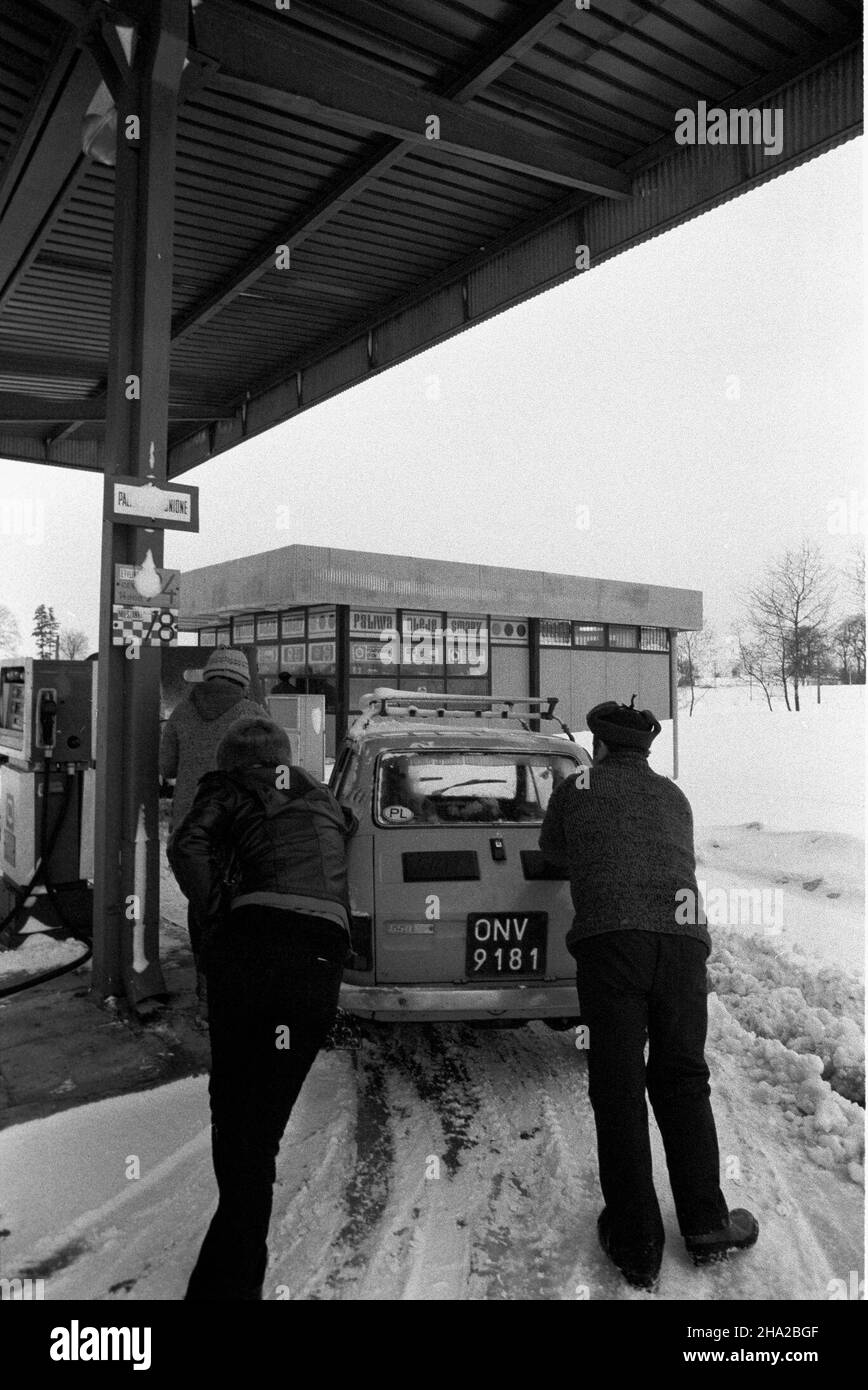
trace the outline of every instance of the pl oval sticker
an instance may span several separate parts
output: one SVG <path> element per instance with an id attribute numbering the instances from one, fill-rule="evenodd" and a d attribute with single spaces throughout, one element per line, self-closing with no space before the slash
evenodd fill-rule
<path id="1" fill-rule="evenodd" d="M 414 819 L 414 812 L 408 807 L 400 805 L 391 805 L 384 808 L 382 812 L 383 819 L 388 822 L 405 822 Z"/>

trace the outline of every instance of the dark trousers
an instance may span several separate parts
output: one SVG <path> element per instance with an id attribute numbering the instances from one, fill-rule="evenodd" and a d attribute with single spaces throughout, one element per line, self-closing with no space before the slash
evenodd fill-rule
<path id="1" fill-rule="evenodd" d="M 188 1285 L 186 1299 L 259 1299 L 267 1262 L 267 1240 L 277 1153 L 292 1107 L 335 1019 L 346 946 L 340 929 L 320 919 L 273 909 L 250 907 L 228 914 L 227 923 L 207 943 L 204 960 L 208 985 L 211 1050 L 210 1098 L 212 1122 L 212 1155 L 220 1199 Z"/>
<path id="2" fill-rule="evenodd" d="M 199 999 L 204 1002 L 207 996 L 207 988 L 201 960 L 203 946 L 204 926 L 193 904 L 188 901 L 187 914 L 188 930 L 196 974 L 196 992 Z"/>
<path id="3" fill-rule="evenodd" d="M 663 1241 L 663 1227 L 653 1177 L 645 1093 L 647 1089 L 664 1145 L 670 1182 L 681 1232 L 687 1238 L 717 1229 L 728 1221 L 728 1208 L 719 1185 L 719 1149 L 710 1100 L 709 1071 L 703 1056 L 707 1029 L 706 947 L 696 938 L 626 929 L 580 939 L 575 948 L 582 1023 L 588 1026 L 589 1093 L 596 1124 L 600 1181 L 610 1224 L 612 1252 L 617 1257 Z"/>

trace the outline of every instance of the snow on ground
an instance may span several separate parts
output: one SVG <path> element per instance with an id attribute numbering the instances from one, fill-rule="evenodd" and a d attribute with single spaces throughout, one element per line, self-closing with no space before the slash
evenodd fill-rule
<path id="1" fill-rule="evenodd" d="M 709 917 L 713 940 L 708 1051 L 725 1189 L 730 1205 L 747 1205 L 761 1220 L 757 1247 L 709 1270 L 694 1270 L 678 1237 L 659 1135 L 652 1122 L 652 1145 L 667 1239 L 659 1293 L 630 1291 L 598 1250 L 595 1223 L 600 1202 L 585 1058 L 570 1033 L 556 1035 L 539 1023 L 517 1030 L 480 1030 L 467 1025 L 340 1025 L 334 1048 L 319 1055 L 290 1122 L 279 1159 L 265 1297 L 320 1300 L 824 1299 L 862 1271 L 864 1066 L 861 970 L 863 927 L 861 740 L 864 689 L 823 690 L 823 705 L 798 716 L 744 705 L 742 693 L 726 688 L 703 695 L 692 720 L 682 719 L 682 784 L 694 803 L 700 876 L 711 909 L 713 890 L 735 890 L 738 913 Z M 44 1277 L 46 1299 L 179 1299 L 214 1205 L 205 1077 L 50 1115 L 0 1132 L 0 1163 L 6 1176 L 0 1213 L 3 1276 Z M 184 901 L 167 889 L 164 899 L 167 944 L 183 940 Z M 666 772 L 665 746 L 654 765 Z"/>
<path id="2" fill-rule="evenodd" d="M 19 976 L 23 979 L 31 975 L 54 969 L 81 957 L 83 952 L 82 941 L 53 938 L 40 932 L 33 932 L 26 935 L 21 945 L 14 950 L 0 952 L 0 980 L 4 986 L 16 983 Z"/>
<path id="3" fill-rule="evenodd" d="M 827 1298 L 831 1281 L 861 1269 L 861 1190 L 840 1167 L 823 1168 L 807 1158 L 815 1137 L 802 1131 L 781 1106 L 753 1098 L 758 1047 L 721 1003 L 713 1002 L 709 1050 L 726 1191 L 732 1205 L 746 1204 L 759 1213 L 763 1231 L 757 1249 L 710 1270 L 694 1270 L 678 1237 L 659 1137 L 653 1129 L 653 1147 L 667 1239 L 659 1294 L 645 1296 L 626 1287 L 596 1247 L 595 1218 L 600 1205 L 585 1060 L 569 1034 L 555 1035 L 539 1024 L 515 1031 L 476 1031 L 465 1025 L 367 1029 L 350 1049 L 322 1053 L 310 1075 L 286 1134 L 279 1159 L 266 1297 L 296 1299 L 487 1300 Z M 196 1077 L 147 1093 L 110 1100 L 7 1130 L 0 1137 L 5 1186 L 2 1217 L 8 1235 L 2 1273 L 44 1278 L 46 1299 L 180 1299 L 213 1206 L 205 1079 Z M 142 1163 L 139 1179 L 126 1177 L 133 1155 Z"/>

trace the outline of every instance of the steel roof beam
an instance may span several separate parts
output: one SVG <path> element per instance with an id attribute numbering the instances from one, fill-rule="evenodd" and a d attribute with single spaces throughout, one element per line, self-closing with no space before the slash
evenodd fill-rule
<path id="1" fill-rule="evenodd" d="M 281 226 L 242 263 L 222 285 L 179 316 L 173 324 L 173 343 L 201 326 L 274 266 L 275 245 L 279 243 L 293 249 L 390 169 L 418 143 L 414 140 L 385 140 L 379 148 L 354 165 L 350 173 L 330 183 L 323 194 L 290 223 Z M 464 74 L 444 88 L 442 95 L 456 102 L 467 101 L 560 22 L 567 13 L 574 12 L 575 0 L 546 0 L 546 4 L 538 5 L 520 28 L 512 29 Z M 197 42 L 207 41 L 207 21 L 215 17 L 217 10 L 215 0 L 210 0 L 208 7 L 201 7 L 197 14 Z M 414 88 L 417 97 L 421 94 L 429 106 L 431 97 Z M 216 43 L 216 31 L 212 31 L 212 38 Z"/>
<path id="2" fill-rule="evenodd" d="M 0 239 L 0 310 L 32 262 L 49 231 L 58 208 L 82 174 L 85 163 L 81 148 L 81 120 L 100 81 L 99 71 L 89 52 L 79 49 L 71 38 L 58 52 L 55 65 L 43 89 L 44 99 L 38 99 L 32 110 L 31 118 L 18 140 L 18 154 L 13 154 L 2 217 L 2 235 Z"/>
<path id="3" fill-rule="evenodd" d="M 104 422 L 106 415 L 106 399 L 55 400 L 29 395 L 0 391 L 0 431 L 4 425 L 18 425 L 33 422 L 42 423 L 57 422 Z M 234 418 L 234 409 L 206 404 L 190 403 L 176 404 L 169 402 L 169 420 L 180 422 L 194 422 Z"/>
<path id="4" fill-rule="evenodd" d="M 536 5 L 530 16 L 522 19 L 473 66 L 442 92 L 445 98 L 455 97 L 467 101 L 488 86 L 569 16 L 577 14 L 575 0 L 559 0 L 554 5 L 548 0 L 544 3 Z"/>
<path id="5" fill-rule="evenodd" d="M 631 181 L 615 169 L 580 155 L 568 141 L 553 140 L 539 141 L 504 120 L 468 111 L 451 99 L 437 96 L 409 83 L 388 77 L 372 64 L 356 59 L 350 62 L 299 35 L 278 33 L 266 44 L 234 26 L 234 48 L 218 10 L 214 20 L 209 5 L 202 8 L 204 23 L 197 21 L 197 37 L 205 52 L 220 55 L 219 87 L 248 101 L 264 103 L 314 121 L 340 124 L 393 137 L 436 154 L 444 151 L 526 174 L 549 182 L 607 197 L 629 198 L 632 191 Z M 439 122 L 438 134 L 430 136 L 431 122 Z"/>

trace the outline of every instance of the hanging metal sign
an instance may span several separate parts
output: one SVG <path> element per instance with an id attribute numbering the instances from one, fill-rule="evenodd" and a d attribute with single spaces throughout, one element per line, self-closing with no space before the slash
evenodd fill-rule
<path id="1" fill-rule="evenodd" d="M 111 475 L 106 478 L 105 505 L 105 516 L 117 522 L 143 526 L 198 531 L 198 487 L 168 483 L 157 483 L 137 477 Z"/>

